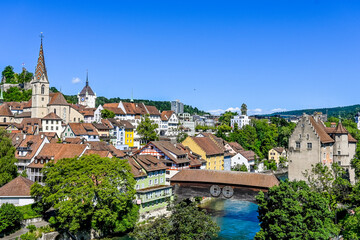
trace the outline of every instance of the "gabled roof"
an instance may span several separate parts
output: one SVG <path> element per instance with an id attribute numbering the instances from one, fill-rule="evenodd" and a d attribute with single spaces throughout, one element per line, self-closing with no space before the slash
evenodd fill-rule
<path id="1" fill-rule="evenodd" d="M 132 157 L 141 167 L 145 169 L 146 172 L 156 171 L 159 170 L 163 170 L 167 169 L 166 165 L 160 160 L 155 157 L 151 155 L 136 155 Z"/>
<path id="2" fill-rule="evenodd" d="M 50 105 L 68 105 L 66 106 L 70 105 L 66 100 L 62 93 L 60 92 L 56 92 L 58 93 L 51 93 L 49 94 L 50 100 L 51 101 L 47 104 Z"/>
<path id="3" fill-rule="evenodd" d="M 18 153 L 18 151 L 15 152 L 15 158 L 20 159 L 28 159 L 26 160 L 32 159 L 35 155 L 35 154 L 41 145 L 41 143 L 45 140 L 46 136 L 40 135 L 26 135 L 26 138 L 22 140 L 20 144 L 19 143 L 18 148 L 27 148 L 29 152 L 24 156 L 20 156 Z"/>
<path id="4" fill-rule="evenodd" d="M 62 120 L 60 117 L 53 112 L 50 113 L 41 119 L 48 120 Z"/>
<path id="5" fill-rule="evenodd" d="M 69 125 L 71 129 L 76 136 L 87 135 L 98 135 L 98 133 L 95 127 L 90 123 L 69 123 Z"/>
<path id="6" fill-rule="evenodd" d="M 34 182 L 21 176 L 19 176 L 17 177 L 0 188 L 0 197 L 5 196 L 31 196 L 30 192 L 31 186 Z"/>
<path id="7" fill-rule="evenodd" d="M 72 158 L 81 156 L 81 155 L 85 150 L 87 146 L 83 144 L 72 144 L 50 143 L 46 143 L 35 159 L 40 160 L 42 159 L 45 160 L 54 160 L 54 164 L 55 163 L 59 160 L 65 158 Z M 45 162 L 42 163 L 39 161 L 37 163 L 34 161 L 28 165 L 29 168 L 43 168 L 45 163 Z"/>
<path id="8" fill-rule="evenodd" d="M 84 153 L 84 155 L 88 155 L 95 154 L 99 155 L 102 158 L 107 157 L 111 158 L 112 157 L 112 153 L 111 155 L 110 151 L 101 150 L 87 149 Z"/>
<path id="9" fill-rule="evenodd" d="M 207 156 L 216 155 L 220 155 L 224 154 L 224 151 L 219 147 L 217 145 L 214 141 L 209 138 L 211 137 L 191 137 L 196 144 L 205 152 Z"/>
<path id="10" fill-rule="evenodd" d="M 273 148 L 273 149 L 280 154 L 282 154 L 285 149 L 282 147 L 277 147 Z"/>
<path id="11" fill-rule="evenodd" d="M 131 168 L 131 173 L 133 174 L 135 178 L 147 176 L 146 172 L 144 171 L 143 170 L 141 166 L 132 158 L 130 158 L 129 157 L 128 162 Z"/>
<path id="12" fill-rule="evenodd" d="M 13 117 L 18 118 L 31 118 L 31 111 L 27 111 L 29 112 L 23 112 L 19 114 L 17 114 Z"/>
<path id="13" fill-rule="evenodd" d="M 89 145 L 90 149 L 94 150 L 103 151 L 108 151 L 114 156 L 118 158 L 123 158 L 127 155 L 124 152 L 118 149 L 117 149 L 112 145 L 105 142 L 100 141 L 98 142 L 94 142 L 93 141 L 86 143 Z"/>
<path id="14" fill-rule="evenodd" d="M 160 151 L 174 162 L 178 164 L 183 163 L 187 163 L 191 161 L 186 157 L 186 152 L 181 150 L 182 149 L 177 148 L 169 141 L 151 141 L 144 147 L 137 152 L 141 152 L 141 150 L 149 146 L 149 145 L 153 145 L 160 150 Z"/>
<path id="15" fill-rule="evenodd" d="M 147 110 L 150 115 L 160 115 L 160 113 L 158 109 L 154 106 L 152 106 L 146 105 Z"/>
<path id="16" fill-rule="evenodd" d="M 110 130 L 110 127 L 102 123 L 92 123 L 92 124 L 97 130 L 102 131 Z"/>
<path id="17" fill-rule="evenodd" d="M 124 111 L 120 108 L 116 107 L 112 107 L 106 106 L 105 107 L 106 103 L 103 107 L 103 108 L 113 112 L 116 114 L 114 115 L 125 115 Z"/>
<path id="18" fill-rule="evenodd" d="M 333 143 L 334 141 L 326 132 L 324 127 L 320 125 L 322 123 L 317 123 L 313 117 L 311 115 L 309 118 L 311 124 L 314 128 L 316 132 L 320 138 L 320 141 L 323 143 Z"/>
<path id="19" fill-rule="evenodd" d="M 243 150 L 245 151 L 240 151 L 239 154 L 240 154 L 249 161 L 251 161 L 255 160 L 255 155 L 258 159 L 258 156 L 255 154 L 256 153 L 250 150 L 247 151 Z"/>
<path id="20" fill-rule="evenodd" d="M 269 188 L 279 184 L 278 179 L 272 174 L 251 173 L 247 172 L 227 171 L 206 170 L 198 169 L 185 169 L 174 175 L 170 180 L 172 185 L 175 182 L 196 182 L 220 184 L 227 185 L 233 185 L 252 186 L 256 187 Z"/>
<path id="21" fill-rule="evenodd" d="M 10 109 L 8 104 L 7 103 L 3 103 L 5 104 L 0 105 L 0 116 L 11 117 L 13 117 L 13 114 Z"/>
<path id="22" fill-rule="evenodd" d="M 235 142 L 228 142 L 229 146 L 236 152 L 239 152 L 244 150 L 244 149 L 239 143 Z"/>
<path id="23" fill-rule="evenodd" d="M 161 120 L 164 121 L 168 121 L 174 112 L 175 111 L 171 111 L 171 110 L 169 111 L 163 111 L 161 114 Z"/>

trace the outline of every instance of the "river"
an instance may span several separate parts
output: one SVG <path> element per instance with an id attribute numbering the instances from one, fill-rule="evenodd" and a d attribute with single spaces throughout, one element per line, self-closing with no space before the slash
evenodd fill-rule
<path id="1" fill-rule="evenodd" d="M 241 240 L 253 239 L 256 233 L 260 230 L 258 218 L 257 208 L 258 208 L 256 204 L 250 202 L 235 200 L 216 199 L 209 202 L 205 205 L 201 207 L 206 209 L 212 217 L 215 222 L 220 226 L 221 230 L 217 239 L 218 240 L 243 239 Z"/>
<path id="2" fill-rule="evenodd" d="M 244 240 L 253 239 L 255 235 L 260 229 L 259 225 L 257 209 L 257 205 L 253 203 L 249 202 L 236 200 L 214 199 L 201 206 L 201 208 L 205 209 L 212 217 L 215 222 L 219 225 L 221 229 L 218 238 L 215 240 L 226 240 L 239 239 Z M 112 240 L 127 240 L 132 239 L 127 236 L 120 238 L 115 238 Z"/>

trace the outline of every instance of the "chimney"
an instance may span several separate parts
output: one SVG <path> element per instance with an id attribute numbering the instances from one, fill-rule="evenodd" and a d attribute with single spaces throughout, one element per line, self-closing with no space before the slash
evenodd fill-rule
<path id="1" fill-rule="evenodd" d="M 43 133 L 42 135 L 41 133 L 41 139 L 45 138 L 44 137 Z"/>
<path id="2" fill-rule="evenodd" d="M 27 139 L 26 138 L 26 134 L 23 135 L 23 140 Z"/>

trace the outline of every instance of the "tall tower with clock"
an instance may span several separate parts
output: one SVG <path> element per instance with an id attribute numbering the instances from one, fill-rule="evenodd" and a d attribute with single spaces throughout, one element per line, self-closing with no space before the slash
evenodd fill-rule
<path id="1" fill-rule="evenodd" d="M 88 108 L 95 108 L 96 95 L 93 91 L 89 85 L 88 78 L 88 74 L 87 72 L 86 79 L 86 85 L 78 95 L 78 104 L 85 106 Z"/>

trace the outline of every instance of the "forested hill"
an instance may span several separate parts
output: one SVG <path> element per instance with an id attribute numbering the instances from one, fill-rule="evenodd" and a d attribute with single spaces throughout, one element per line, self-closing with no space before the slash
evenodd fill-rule
<path id="1" fill-rule="evenodd" d="M 171 110 L 171 106 L 170 101 L 158 101 L 139 99 L 134 99 L 135 104 L 136 103 L 144 103 L 145 105 L 156 106 L 159 111 L 170 110 Z M 108 98 L 101 96 L 96 98 L 96 106 L 103 105 L 106 103 L 118 103 L 121 101 L 126 102 L 130 102 L 130 99 L 122 99 L 118 97 L 114 98 Z M 207 112 L 198 109 L 198 108 L 187 105 L 184 104 L 184 112 L 192 114 L 196 114 L 201 115 L 207 114 Z M 64 95 L 67 101 L 73 103 L 77 103 L 77 96 L 75 95 Z"/>
<path id="2" fill-rule="evenodd" d="M 296 110 L 281 112 L 276 112 L 269 115 L 268 116 L 276 115 L 287 116 L 299 116 L 303 114 L 304 113 L 309 114 L 313 114 L 314 112 L 318 112 L 327 113 L 329 117 L 332 116 L 337 117 L 341 116 L 343 118 L 352 118 L 354 117 L 356 113 L 360 111 L 360 104 L 356 104 L 358 105 L 345 106 L 341 107 L 326 108 L 308 109 L 300 110 Z"/>

